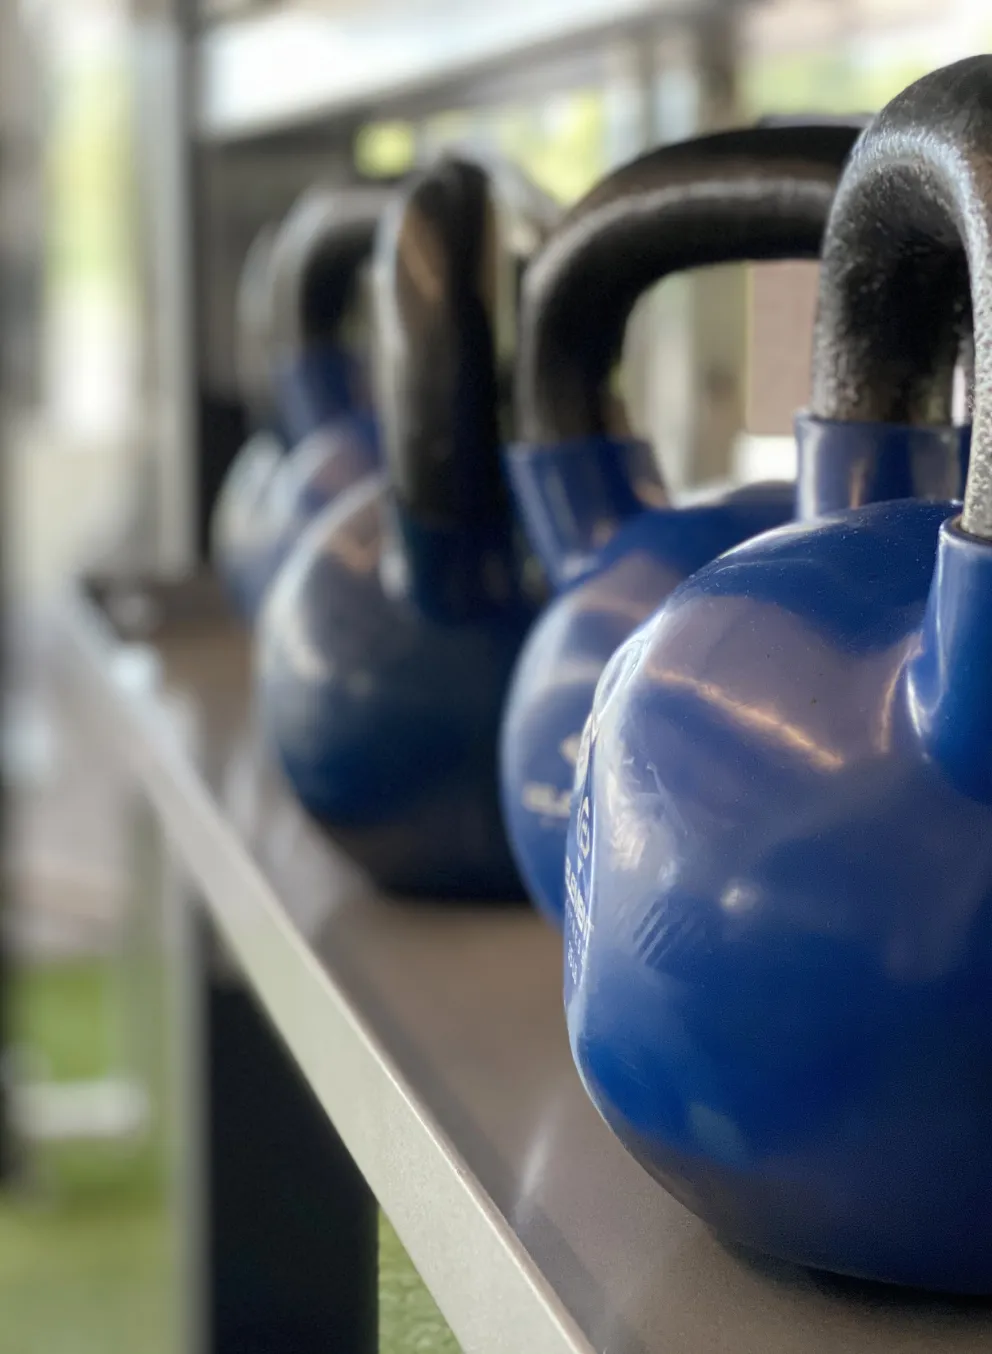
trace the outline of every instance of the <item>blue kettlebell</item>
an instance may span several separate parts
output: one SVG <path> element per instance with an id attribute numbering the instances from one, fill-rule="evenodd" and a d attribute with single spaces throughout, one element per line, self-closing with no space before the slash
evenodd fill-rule
<path id="1" fill-rule="evenodd" d="M 650 448 L 642 442 L 610 435 L 609 381 L 631 309 L 644 289 L 672 272 L 722 262 L 817 256 L 839 171 L 858 133 L 856 126 L 761 127 L 722 133 L 654 150 L 611 174 L 568 214 L 527 275 L 518 377 L 519 417 L 524 438 L 508 455 L 509 474 L 530 536 L 559 594 L 536 623 L 519 660 L 506 707 L 500 746 L 502 802 L 507 829 L 522 876 L 540 909 L 560 927 L 564 904 L 562 877 L 569 804 L 579 739 L 602 668 L 617 647 L 685 577 L 731 546 L 793 516 L 794 485 L 758 484 L 694 506 L 670 506 Z"/>
<path id="2" fill-rule="evenodd" d="M 269 383 L 274 393 L 276 428 L 263 438 L 252 437 L 232 464 L 218 499 L 212 527 L 212 555 L 225 587 L 244 619 L 253 621 L 265 591 L 287 550 L 309 520 L 346 488 L 377 468 L 379 456 L 365 369 L 367 353 L 356 295 L 361 268 L 369 257 L 377 220 L 388 199 L 386 189 L 312 189 L 300 199 L 271 239 L 264 278 L 256 285 L 262 297 L 243 318 L 249 341 L 264 325 Z M 248 279 L 247 311 L 264 260 L 250 257 L 246 264 Z"/>
<path id="3" fill-rule="evenodd" d="M 250 244 L 238 283 L 235 310 L 235 368 L 238 388 L 251 433 L 227 471 L 215 502 L 211 523 L 211 555 L 229 595 L 242 612 L 246 610 L 240 596 L 239 543 L 251 537 L 252 527 L 275 469 L 286 452 L 285 434 L 279 416 L 271 367 L 273 336 L 273 281 L 272 252 L 276 228 L 270 224 L 262 228 Z"/>
<path id="4" fill-rule="evenodd" d="M 992 58 L 982 55 L 926 76 L 892 101 L 864 134 L 840 182 L 824 243 L 812 408 L 822 421 L 943 418 L 945 389 L 970 304 L 975 336 L 974 435 L 964 503 L 899 500 L 846 510 L 764 534 L 697 571 L 616 654 L 604 672 L 580 748 L 566 858 L 566 1009 L 572 1050 L 588 1092 L 618 1136 L 655 1177 L 722 1236 L 783 1259 L 871 1279 L 965 1293 L 992 1292 L 992 1016 L 992 190 Z"/>
<path id="5" fill-rule="evenodd" d="M 500 899 L 522 894 L 499 815 L 496 769 L 497 728 L 511 667 L 534 614 L 523 553 L 501 474 L 500 367 L 514 330 L 518 269 L 545 236 L 551 205 L 515 176 L 457 158 L 444 158 L 412 182 L 380 228 L 374 282 L 376 392 L 382 419 L 386 472 L 363 482 L 311 526 L 280 572 L 260 620 L 256 649 L 261 724 L 302 804 L 383 887 L 403 894 Z"/>

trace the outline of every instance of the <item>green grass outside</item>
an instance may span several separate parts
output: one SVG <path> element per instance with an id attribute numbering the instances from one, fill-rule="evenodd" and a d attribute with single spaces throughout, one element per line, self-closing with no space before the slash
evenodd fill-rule
<path id="1" fill-rule="evenodd" d="M 132 1150 L 96 1145 L 48 1148 L 31 1159 L 24 1182 L 0 1198 L 0 1354 L 180 1354 L 176 1335 L 171 1236 L 166 1212 L 160 1149 L 154 1143 Z M 107 1065 L 107 974 L 99 965 L 86 962 L 36 970 L 18 979 L 12 1013 L 15 1040 L 57 1080 L 98 1076 Z M 384 1354 L 458 1354 L 457 1344 L 387 1220 L 380 1219 L 380 1347 Z"/>

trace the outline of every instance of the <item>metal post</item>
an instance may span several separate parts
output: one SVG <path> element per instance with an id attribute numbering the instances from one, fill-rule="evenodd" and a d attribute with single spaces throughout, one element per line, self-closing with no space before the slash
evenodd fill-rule
<path id="1" fill-rule="evenodd" d="M 377 1334 L 377 1213 L 374 1199 L 284 1048 L 237 975 L 219 961 L 215 935 L 158 841 L 173 976 L 169 1022 L 173 1052 L 175 1183 L 180 1216 L 178 1267 L 183 1346 L 187 1354 L 374 1354 Z M 161 420 L 153 448 L 159 550 L 150 562 L 170 572 L 188 568 L 204 555 L 209 513 L 217 486 L 244 435 L 241 402 L 209 371 L 211 289 L 207 287 L 210 253 L 217 244 L 217 160 L 196 144 L 195 9 L 194 0 L 134 0 L 140 153 L 147 165 L 144 191 L 147 319 L 151 322 L 148 368 Z"/>
<path id="2" fill-rule="evenodd" d="M 650 437 L 671 487 L 729 475 L 735 438 L 744 421 L 747 297 L 745 269 L 738 268 L 671 279 L 638 306 L 629 325 L 625 351 L 626 401 L 636 431 Z M 610 159 L 616 163 L 650 146 L 739 122 L 737 19 L 728 9 L 702 17 L 690 32 L 644 33 L 636 43 L 619 48 L 614 55 L 612 81 L 607 90 Z"/>
<path id="3" fill-rule="evenodd" d="M 607 75 L 604 91 L 605 113 L 605 156 L 607 167 L 619 165 L 649 148 L 657 139 L 654 119 L 655 49 L 654 35 L 650 31 L 612 47 L 607 55 Z M 628 419 L 633 431 L 648 436 L 657 449 L 659 444 L 654 393 L 659 362 L 660 330 L 663 326 L 664 297 L 654 294 L 636 307 L 628 323 L 623 354 L 624 396 Z"/>
<path id="4" fill-rule="evenodd" d="M 702 272 L 691 279 L 692 388 L 689 406 L 693 414 L 687 481 L 702 482 L 726 477 L 731 473 L 734 440 L 744 424 L 745 406 L 747 331 L 747 276 L 744 267 Z M 695 34 L 694 73 L 697 93 L 696 130 L 701 133 L 735 125 L 740 121 L 738 67 L 740 48 L 738 15 L 728 7 L 701 18 Z"/>
<path id="5" fill-rule="evenodd" d="M 147 477 L 139 510 L 145 520 L 135 525 L 148 556 L 144 565 L 170 572 L 185 571 L 195 559 L 196 467 L 193 451 L 196 426 L 195 322 L 193 312 L 195 243 L 193 225 L 191 127 L 195 112 L 193 106 L 192 51 L 193 6 L 190 0 L 132 0 L 132 73 L 136 199 L 143 282 L 143 330 L 146 361 L 144 400 L 149 414 Z"/>
<path id="6" fill-rule="evenodd" d="M 169 976 L 166 1015 L 170 1052 L 172 1172 L 181 1350 L 193 1354 L 376 1354 L 378 1313 L 378 1215 L 376 1201 L 323 1110 L 223 948 L 151 809 L 147 807 L 134 818 L 141 832 L 143 876 L 155 878 L 163 915 Z M 199 729 L 180 703 L 173 708 L 175 735 L 195 747 Z"/>
<path id="7" fill-rule="evenodd" d="M 188 1035 L 185 1046 L 192 1059 L 186 1122 L 199 1139 L 187 1138 L 184 1169 L 191 1173 L 187 1196 L 197 1236 L 186 1229 L 190 1248 L 185 1268 L 202 1321 L 192 1349 L 203 1354 L 373 1354 L 377 1348 L 377 1209 L 375 1200 L 323 1111 L 266 1018 L 238 978 L 224 963 L 204 913 L 189 899 L 185 956 Z M 197 1272 L 190 1274 L 190 1257 L 198 1257 Z"/>
<path id="8" fill-rule="evenodd" d="M 7 915 L 7 856 L 5 767 L 0 762 L 0 1059 L 8 1051 L 7 1018 L 9 998 L 9 987 L 5 938 Z M 6 376 L 5 352 L 9 341 L 5 324 L 0 329 L 0 511 L 6 521 L 6 469 L 10 459 L 4 454 L 7 434 L 8 415 L 5 398 Z M 0 85 L 0 214 L 3 210 L 10 158 L 8 139 L 8 104 Z M 0 1181 L 5 1181 L 9 1173 L 9 1147 L 5 1079 L 0 1075 Z M 2 601 L 6 594 L 6 570 L 3 566 L 4 533 L 0 538 L 0 692 L 4 691 L 5 668 L 3 650 L 6 622 Z M 5 8 L 0 13 L 0 53 L 4 50 L 9 37 L 10 17 Z M 5 230 L 0 230 L 0 283 L 5 280 L 8 265 Z M 6 219 L 0 215 L 0 226 Z"/>
<path id="9" fill-rule="evenodd" d="M 13 408 L 35 402 L 39 392 L 42 258 L 40 245 L 41 185 L 39 79 L 31 41 L 18 5 L 0 5 L 0 445 L 10 436 Z M 0 765 L 0 1070 L 5 1070 L 3 1055 L 7 1052 L 11 970 L 8 946 L 7 828 L 5 768 Z M 14 1175 L 16 1151 L 9 1113 L 9 1087 L 5 1076 L 0 1075 L 0 1183 Z M 9 583 L 9 532 L 0 533 L 0 692 L 4 692 L 7 587 Z M 0 514 L 6 524 L 9 456 L 0 456 Z"/>

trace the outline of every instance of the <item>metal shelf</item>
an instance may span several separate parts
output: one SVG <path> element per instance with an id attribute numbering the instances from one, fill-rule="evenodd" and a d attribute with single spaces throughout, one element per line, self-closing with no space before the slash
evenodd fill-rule
<path id="1" fill-rule="evenodd" d="M 423 0 L 415 4 L 379 6 L 328 13 L 309 6 L 291 5 L 268 14 L 217 25 L 200 39 L 199 133 L 207 141 L 232 141 L 293 129 L 331 119 L 352 119 L 408 111 L 430 94 L 436 106 L 441 96 L 478 99 L 482 82 L 512 68 L 517 80 L 526 66 L 615 43 L 658 21 L 684 20 L 712 9 L 707 0 L 502 0 L 494 5 L 465 4 L 457 0 Z"/>
<path id="2" fill-rule="evenodd" d="M 561 1009 L 560 941 L 527 910 L 411 905 L 380 897 L 303 816 L 252 743 L 246 637 L 224 617 L 211 585 L 187 583 L 81 589 L 67 610 L 65 627 L 79 681 L 111 752 L 129 766 L 243 973 L 396 1229 L 466 1351 L 545 1354 L 818 1354 L 975 1354 L 992 1350 L 992 1304 L 926 1298 L 833 1279 L 731 1252 L 634 1165 L 593 1111 L 571 1066 Z"/>

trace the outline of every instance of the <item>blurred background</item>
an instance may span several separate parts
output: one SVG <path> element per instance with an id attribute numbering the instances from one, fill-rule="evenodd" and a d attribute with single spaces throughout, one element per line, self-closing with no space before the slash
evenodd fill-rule
<path id="1" fill-rule="evenodd" d="M 128 858 L 142 843 L 121 812 L 110 760 L 73 712 L 72 674 L 61 669 L 52 629 L 67 582 L 86 567 L 182 570 L 198 557 L 210 498 L 243 432 L 235 385 L 232 294 L 249 239 L 263 221 L 279 217 L 308 179 L 395 175 L 446 143 L 501 149 L 563 202 L 575 198 L 611 165 L 653 143 L 774 113 L 869 112 L 926 69 L 992 46 L 992 8 L 983 0 L 767 0 L 735 4 L 621 0 L 363 0 L 199 0 L 2 0 L 0 7 L 0 122 L 4 463 L 3 541 L 7 630 L 4 758 L 9 794 L 7 938 L 16 961 L 4 1077 L 12 1103 L 11 1183 L 0 1198 L 0 1354 L 157 1354 L 181 1348 L 173 1317 L 168 1151 L 154 1103 L 131 1072 L 139 1053 L 126 980 Z M 804 264 L 677 279 L 643 302 L 630 332 L 623 378 L 637 425 L 652 435 L 673 486 L 790 471 L 789 417 L 803 396 L 815 270 Z M 384 1349 L 451 1350 L 454 1342 L 386 1229 L 382 1289 Z M 152 1019 L 140 1057 L 157 1041 Z M 202 455 L 189 454 L 196 427 Z"/>

